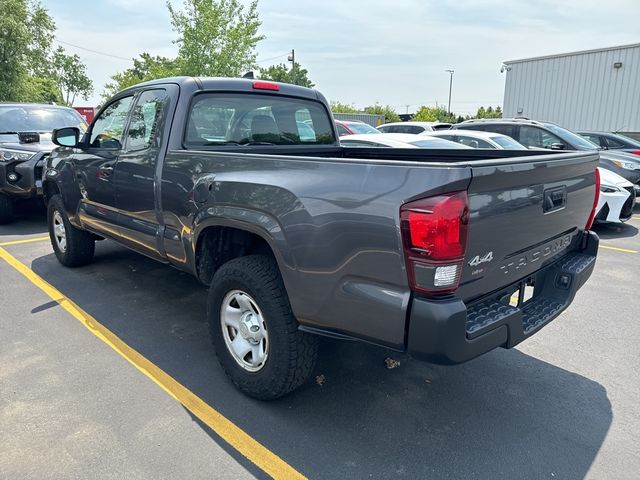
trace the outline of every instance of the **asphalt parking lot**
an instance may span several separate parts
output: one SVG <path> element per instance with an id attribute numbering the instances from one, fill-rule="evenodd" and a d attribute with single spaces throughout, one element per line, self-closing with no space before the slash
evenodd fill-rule
<path id="1" fill-rule="evenodd" d="M 212 352 L 204 319 L 206 290 L 191 277 L 106 241 L 98 243 L 94 265 L 69 271 L 58 264 L 47 240 L 43 211 L 27 211 L 17 222 L 0 228 L 0 479 L 59 479 L 266 478 L 270 475 L 285 478 L 484 478 L 637 479 L 640 471 L 640 410 L 638 406 L 640 387 L 640 297 L 637 293 L 640 264 L 640 207 L 633 218 L 627 225 L 598 227 L 602 244 L 595 273 L 568 310 L 536 336 L 512 350 L 497 350 L 460 367 L 432 366 L 364 344 L 323 341 L 315 379 L 294 394 L 269 404 L 244 397 L 227 381 Z M 386 368 L 387 357 L 401 361 L 397 368 Z"/>

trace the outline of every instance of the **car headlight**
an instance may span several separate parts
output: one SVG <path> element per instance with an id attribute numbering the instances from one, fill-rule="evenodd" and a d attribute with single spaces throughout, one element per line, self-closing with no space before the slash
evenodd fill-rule
<path id="1" fill-rule="evenodd" d="M 604 193 L 613 193 L 618 192 L 621 190 L 617 187 L 613 186 L 601 185 L 600 187 L 600 191 Z"/>
<path id="2" fill-rule="evenodd" d="M 616 160 L 612 160 L 612 162 L 620 168 L 631 170 L 640 169 L 640 168 L 639 164 L 632 162 Z"/>
<path id="3" fill-rule="evenodd" d="M 8 162 L 11 161 L 25 161 L 30 159 L 36 154 L 33 152 L 25 151 L 8 149 L 4 148 L 0 148 L 0 161 Z"/>

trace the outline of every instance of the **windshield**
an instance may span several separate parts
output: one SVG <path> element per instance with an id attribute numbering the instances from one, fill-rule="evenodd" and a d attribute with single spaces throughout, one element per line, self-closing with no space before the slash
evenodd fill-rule
<path id="1" fill-rule="evenodd" d="M 496 136 L 494 137 L 490 137 L 490 139 L 499 145 L 504 149 L 515 150 L 528 150 L 525 146 L 516 141 L 510 137 L 504 136 Z"/>
<path id="2" fill-rule="evenodd" d="M 68 127 L 78 127 L 84 130 L 86 126 L 85 122 L 79 114 L 71 109 L 49 106 L 34 105 L 30 106 L 11 105 L 9 106 L 0 106 L 0 132 L 36 132 L 47 133 L 57 128 Z"/>
<path id="3" fill-rule="evenodd" d="M 445 149 L 469 149 L 470 147 L 463 145 L 450 141 L 437 138 L 431 138 L 412 142 L 408 142 L 412 145 L 414 145 L 420 148 Z"/>
<path id="4" fill-rule="evenodd" d="M 568 143 L 571 149 L 580 150 L 596 150 L 601 148 L 599 146 L 576 134 L 570 131 L 553 124 L 545 124 L 546 128 L 555 134 L 559 137 L 564 141 Z"/>
<path id="5" fill-rule="evenodd" d="M 626 142 L 632 145 L 632 146 L 640 148 L 640 141 L 638 141 L 638 140 L 623 134 L 617 133 L 616 136 L 622 137 L 625 141 Z"/>
<path id="6" fill-rule="evenodd" d="M 363 123 L 357 123 L 347 123 L 348 127 L 356 134 L 376 134 L 381 132 L 375 128 L 367 124 Z"/>

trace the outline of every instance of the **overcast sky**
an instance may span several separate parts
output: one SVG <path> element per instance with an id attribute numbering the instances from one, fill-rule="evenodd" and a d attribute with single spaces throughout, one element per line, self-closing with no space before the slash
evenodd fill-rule
<path id="1" fill-rule="evenodd" d="M 504 77 L 500 72 L 501 61 L 556 53 L 640 42 L 640 0 L 435 0 L 323 0 L 315 2 L 287 0 L 260 0 L 259 7 L 265 39 L 257 45 L 260 66 L 286 61 L 286 52 L 295 47 L 297 58 L 321 91 L 330 99 L 363 107 L 377 102 L 394 106 L 399 112 L 414 111 L 421 105 L 446 104 L 449 85 L 448 69 L 454 69 L 452 111 L 461 114 L 473 113 L 481 105 L 502 105 Z M 163 0 L 43 0 L 58 25 L 57 37 L 68 51 L 81 55 L 95 84 L 95 92 L 87 104 L 97 104 L 104 85 L 113 74 L 128 67 L 132 62 L 72 47 L 68 43 L 127 59 L 144 52 L 168 56 L 175 55 L 174 37 Z"/>

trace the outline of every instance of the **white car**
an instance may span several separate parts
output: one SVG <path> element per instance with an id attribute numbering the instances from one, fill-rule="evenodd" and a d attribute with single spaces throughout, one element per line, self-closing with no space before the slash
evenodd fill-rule
<path id="1" fill-rule="evenodd" d="M 447 130 L 431 132 L 424 132 L 419 135 L 424 136 L 433 136 L 465 145 L 473 148 L 492 149 L 523 150 L 527 150 L 527 148 L 509 136 L 487 131 L 478 131 L 466 130 Z"/>
<path id="2" fill-rule="evenodd" d="M 600 195 L 597 207 L 595 221 L 601 223 L 611 222 L 614 223 L 622 223 L 627 221 L 632 217 L 636 199 L 634 187 L 628 180 L 609 170 L 598 167 L 600 174 Z"/>
<path id="3" fill-rule="evenodd" d="M 420 134 L 427 131 L 432 131 L 449 129 L 452 125 L 450 123 L 430 122 L 397 122 L 393 123 L 389 123 L 378 126 L 377 129 L 384 133 L 395 133 L 416 134 Z"/>
<path id="4" fill-rule="evenodd" d="M 400 148 L 420 148 L 443 149 L 472 149 L 470 147 L 438 138 L 411 134 L 391 133 L 382 133 L 377 135 L 363 134 L 349 135 L 340 137 L 340 145 L 350 147 L 377 147 Z"/>

